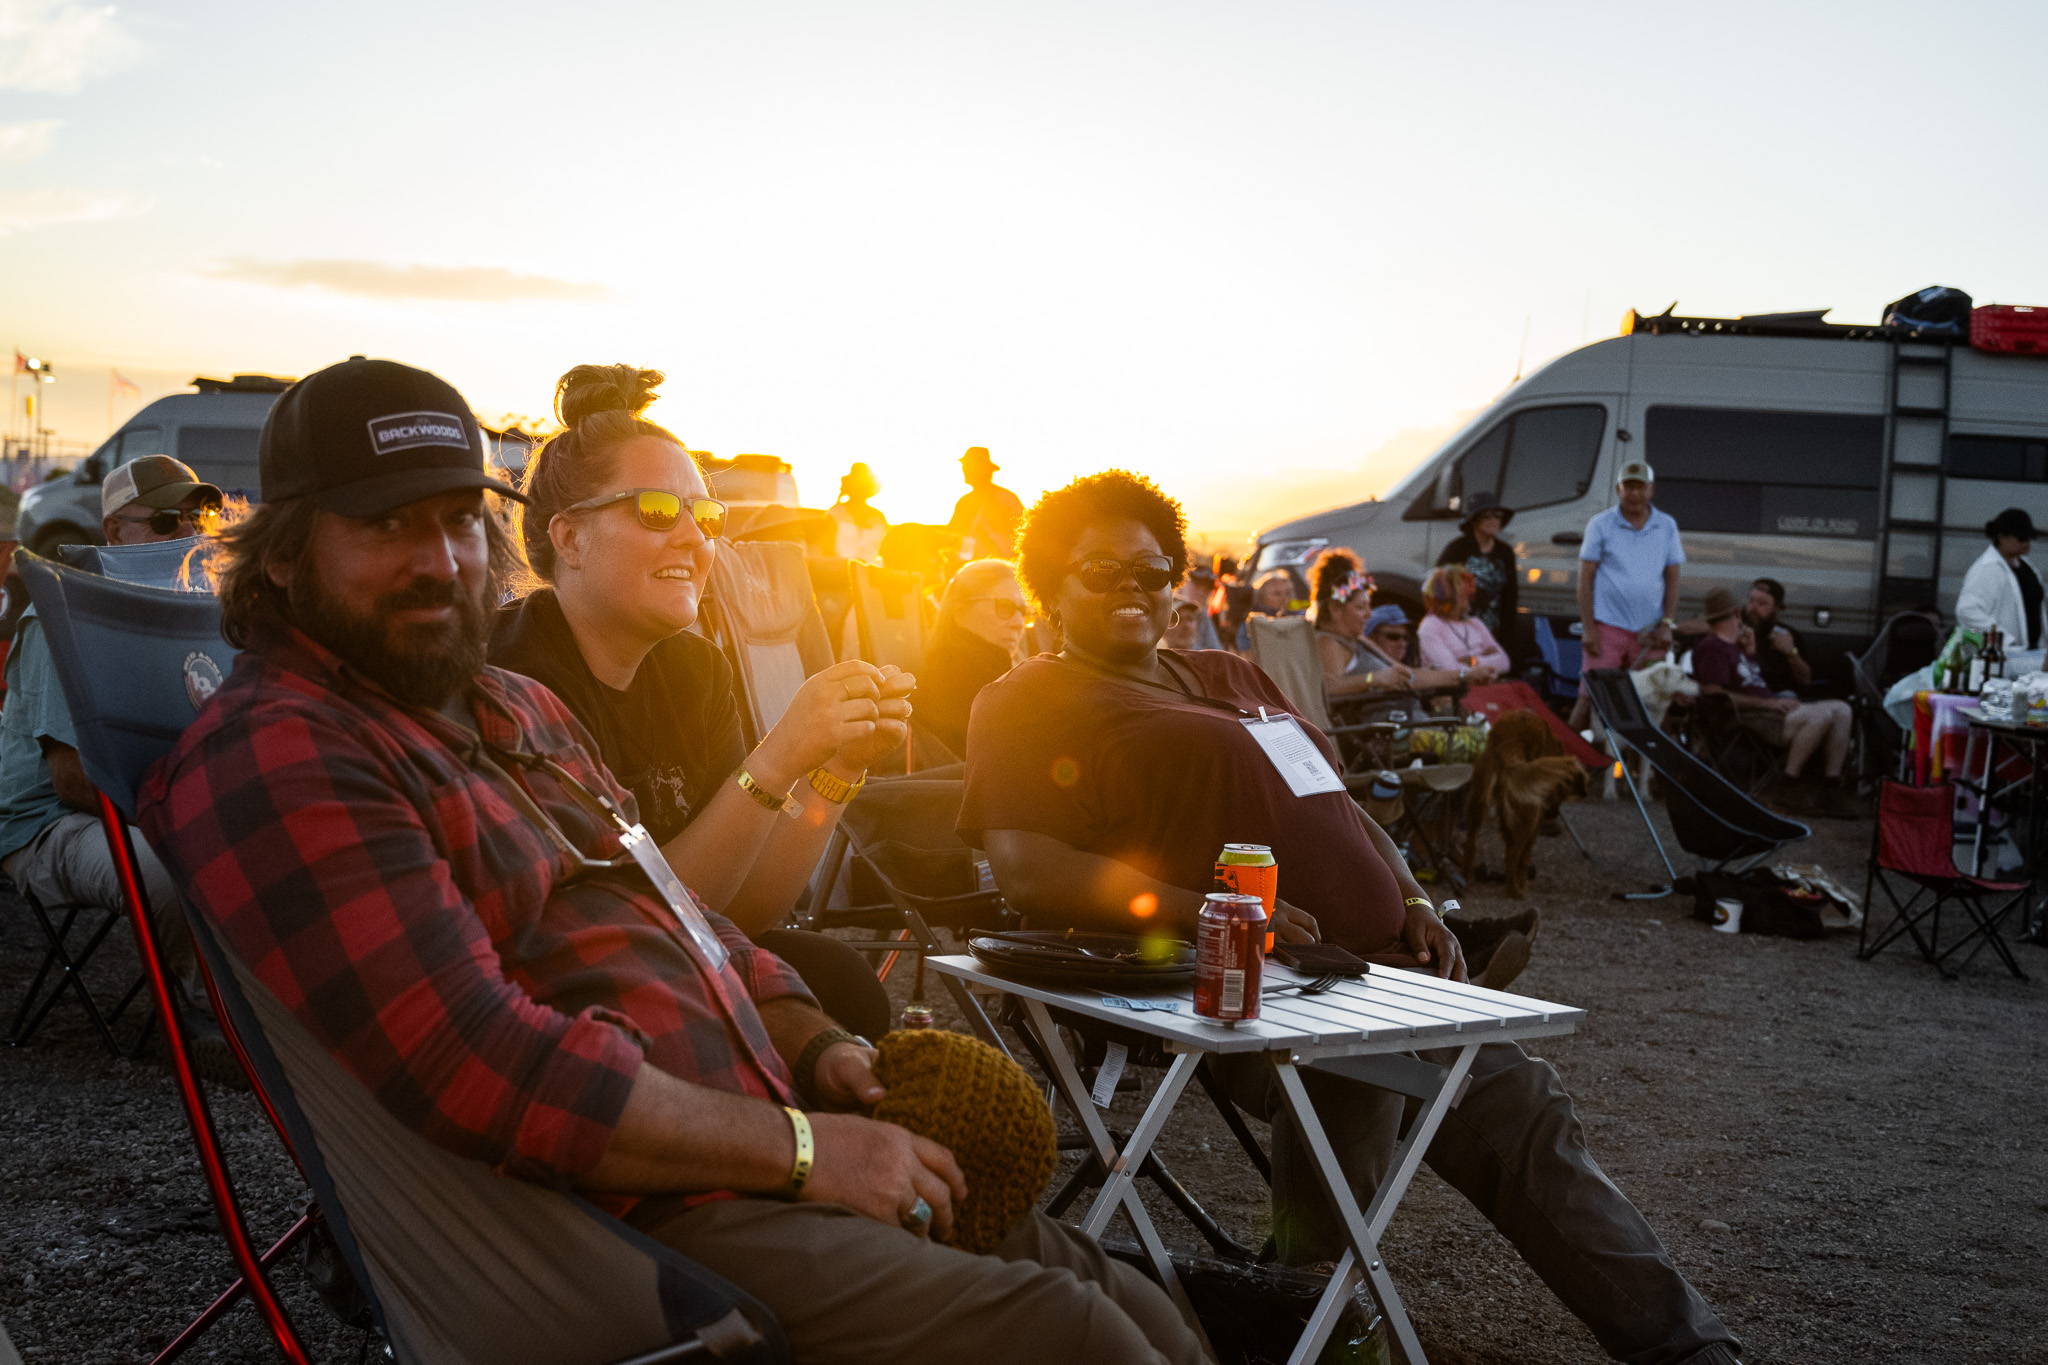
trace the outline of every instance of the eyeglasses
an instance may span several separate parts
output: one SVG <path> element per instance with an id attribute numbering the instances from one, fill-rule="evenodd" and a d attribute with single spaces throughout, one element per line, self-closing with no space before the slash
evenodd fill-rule
<path id="1" fill-rule="evenodd" d="M 1406 628 L 1390 627 L 1382 627 L 1373 634 L 1403 641 L 1409 639 L 1410 633 Z"/>
<path id="2" fill-rule="evenodd" d="M 687 507 L 691 519 L 705 540 L 716 540 L 723 536 L 726 528 L 727 506 L 721 501 L 707 497 L 686 500 L 670 490 L 642 488 L 625 490 L 581 501 L 562 509 L 563 514 L 597 509 L 630 499 L 634 500 L 636 515 L 643 526 L 652 531 L 667 532 L 675 528 Z"/>
<path id="3" fill-rule="evenodd" d="M 1069 566 L 1069 572 L 1077 577 L 1085 590 L 1097 594 L 1106 594 L 1117 588 L 1128 574 L 1142 592 L 1157 592 L 1172 582 L 1174 565 L 1165 555 L 1147 555 L 1124 561 L 1106 557 L 1091 558 Z"/>
<path id="4" fill-rule="evenodd" d="M 1011 598 L 996 596 L 983 596 L 966 599 L 969 604 L 984 602 L 991 603 L 997 619 L 1005 622 L 1021 618 L 1027 613 L 1023 605 Z"/>
<path id="5" fill-rule="evenodd" d="M 196 531 L 207 529 L 219 518 L 222 510 L 220 504 L 207 504 L 197 508 L 173 508 L 154 511 L 145 517 L 123 516 L 115 518 L 127 525 L 146 525 L 153 534 L 164 536 L 172 535 L 188 522 Z"/>

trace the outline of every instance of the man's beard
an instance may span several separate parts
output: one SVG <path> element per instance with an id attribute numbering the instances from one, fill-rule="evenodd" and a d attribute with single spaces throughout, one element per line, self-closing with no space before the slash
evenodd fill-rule
<path id="1" fill-rule="evenodd" d="M 460 582 L 422 578 L 401 591 L 378 598 L 369 614 L 359 614 L 328 594 L 309 564 L 306 571 L 294 576 L 287 594 L 295 623 L 306 633 L 402 701 L 429 709 L 438 709 L 476 677 L 485 664 L 492 623 L 488 585 L 478 595 L 466 595 Z M 445 605 L 456 608 L 452 620 L 395 626 L 388 619 L 394 611 Z"/>

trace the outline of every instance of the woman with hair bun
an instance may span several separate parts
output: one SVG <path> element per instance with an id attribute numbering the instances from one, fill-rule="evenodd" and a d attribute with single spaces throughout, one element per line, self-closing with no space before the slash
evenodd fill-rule
<path id="1" fill-rule="evenodd" d="M 901 745 L 910 713 L 911 675 L 854 659 L 835 664 L 805 682 L 777 724 L 750 754 L 743 747 L 731 670 L 715 646 L 687 629 L 695 622 L 726 516 L 681 440 L 643 415 L 664 376 L 622 364 L 571 369 L 556 386 L 556 414 L 564 429 L 533 451 L 524 480 L 523 542 L 540 587 L 502 610 L 491 649 L 492 662 L 543 681 L 559 695 L 590 731 L 607 766 L 636 799 L 640 817 L 681 879 L 710 905 L 758 938 L 787 915 L 870 764 Z M 779 932 L 770 946 L 812 978 L 799 946 Z"/>

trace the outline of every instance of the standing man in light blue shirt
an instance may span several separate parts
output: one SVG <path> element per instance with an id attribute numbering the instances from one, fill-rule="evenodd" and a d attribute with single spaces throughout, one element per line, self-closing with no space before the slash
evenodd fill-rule
<path id="1" fill-rule="evenodd" d="M 1645 461 L 1623 463 L 1617 481 L 1618 504 L 1595 514 L 1587 524 L 1580 552 L 1580 572 L 1577 594 L 1584 648 L 1581 692 L 1570 722 L 1574 729 L 1584 726 L 1590 706 L 1584 690 L 1584 672 L 1597 668 L 1628 668 L 1638 655 L 1638 640 L 1646 629 L 1657 626 L 1656 639 L 1668 646 L 1679 592 L 1679 566 L 1686 560 L 1674 518 L 1653 508 L 1654 472 Z"/>

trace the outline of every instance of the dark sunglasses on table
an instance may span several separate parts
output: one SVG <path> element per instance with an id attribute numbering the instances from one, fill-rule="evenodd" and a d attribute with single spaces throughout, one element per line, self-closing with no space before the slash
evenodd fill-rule
<path id="1" fill-rule="evenodd" d="M 1023 605 L 1013 599 L 995 596 L 984 596 L 966 599 L 970 603 L 986 602 L 993 604 L 993 610 L 998 620 L 1005 622 L 1021 618 L 1027 613 Z"/>
<path id="2" fill-rule="evenodd" d="M 173 508 L 154 511 L 146 516 L 121 516 L 116 519 L 130 525 L 146 525 L 154 535 L 170 536 L 189 523 L 196 531 L 206 529 L 219 519 L 222 510 L 220 504 L 208 504 L 195 509 Z"/>
<path id="3" fill-rule="evenodd" d="M 1164 555 L 1147 555 L 1124 561 L 1106 557 L 1087 559 L 1069 566 L 1069 572 L 1075 575 L 1084 589 L 1094 594 L 1106 594 L 1117 588 L 1128 575 L 1143 592 L 1157 592 L 1172 583 L 1174 567 L 1172 561 Z"/>
<path id="4" fill-rule="evenodd" d="M 685 499 L 670 490 L 643 488 L 625 490 L 584 500 L 562 509 L 564 514 L 597 509 L 630 499 L 634 501 L 634 509 L 640 523 L 649 530 L 664 532 L 674 530 L 686 510 L 705 540 L 717 540 L 725 534 L 728 507 L 720 500 L 709 498 Z"/>

